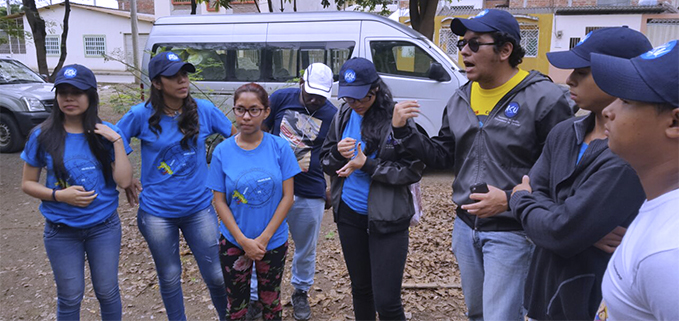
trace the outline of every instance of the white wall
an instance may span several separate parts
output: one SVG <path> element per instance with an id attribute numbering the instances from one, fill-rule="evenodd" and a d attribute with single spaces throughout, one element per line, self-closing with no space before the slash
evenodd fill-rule
<path id="1" fill-rule="evenodd" d="M 570 15 L 566 16 L 560 15 L 555 15 L 552 39 L 550 51 L 558 51 L 569 50 L 569 40 L 576 37 L 585 38 L 585 27 L 609 27 L 626 25 L 635 30 L 640 30 L 642 21 L 641 14 L 628 14 L 626 15 Z M 559 31 L 563 32 L 560 38 L 556 36 Z"/>
<path id="2" fill-rule="evenodd" d="M 609 27 L 626 25 L 635 30 L 640 30 L 642 21 L 642 14 L 628 14 L 626 15 L 570 15 L 566 16 L 560 15 L 555 15 L 553 22 L 553 31 L 550 52 L 569 50 L 570 38 L 585 38 L 585 27 Z M 550 64 L 549 67 L 549 76 L 557 83 L 565 84 L 568 76 L 572 70 L 565 70 L 556 68 Z M 560 30 L 562 36 L 556 37 Z"/>
<path id="3" fill-rule="evenodd" d="M 131 21 L 127 18 L 75 7 L 71 6 L 69 22 L 69 31 L 67 41 L 67 55 L 64 65 L 77 63 L 84 65 L 98 73 L 116 73 L 125 72 L 127 66 L 116 61 L 105 61 L 103 57 L 86 57 L 84 51 L 84 35 L 106 35 L 106 54 L 124 59 L 125 45 L 124 33 L 131 34 Z M 61 36 L 64 7 L 59 5 L 39 11 L 41 15 L 46 22 L 48 35 L 57 35 Z M 26 39 L 26 54 L 12 56 L 37 70 L 37 61 L 34 44 L 31 39 Z M 138 21 L 138 31 L 142 34 L 148 34 L 152 26 L 151 22 Z M 58 62 L 60 56 L 47 56 L 48 67 L 52 69 Z M 24 25 L 30 33 L 29 23 L 24 16 Z M 140 58 L 143 51 L 144 43 L 140 43 Z"/>

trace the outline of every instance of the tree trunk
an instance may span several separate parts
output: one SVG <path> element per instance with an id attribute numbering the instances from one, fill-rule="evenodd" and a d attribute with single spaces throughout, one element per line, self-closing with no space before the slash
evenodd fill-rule
<path id="1" fill-rule="evenodd" d="M 293 0 L 293 11 L 296 12 L 297 12 L 297 0 Z"/>
<path id="2" fill-rule="evenodd" d="M 70 7 L 70 0 L 65 0 L 64 4 L 65 8 L 64 16 L 63 21 L 63 30 L 61 35 L 60 52 L 60 57 L 58 63 L 54 68 L 52 75 L 50 76 L 50 80 L 54 81 L 57 73 L 62 67 L 66 58 L 67 54 L 67 45 L 66 47 L 68 33 L 69 29 L 69 20 L 71 8 Z"/>
<path id="3" fill-rule="evenodd" d="M 260 12 L 261 14 L 261 10 L 259 4 L 259 0 L 255 0 L 254 3 L 259 14 Z"/>
<path id="4" fill-rule="evenodd" d="M 191 13 L 189 14 L 194 15 L 196 14 L 197 5 L 196 0 L 191 0 Z"/>
<path id="5" fill-rule="evenodd" d="M 434 29 L 434 22 L 437 8 L 438 0 L 410 0 L 410 9 L 409 7 L 411 25 L 413 29 L 421 33 L 426 37 L 431 40 L 433 39 Z"/>
<path id="6" fill-rule="evenodd" d="M 284 10 L 284 5 L 283 0 L 280 0 L 280 4 L 281 8 L 280 6 L 280 11 L 283 12 Z"/>
<path id="7" fill-rule="evenodd" d="M 45 21 L 40 16 L 35 3 L 35 0 L 22 0 L 26 16 L 32 32 L 34 44 L 36 48 L 36 57 L 38 65 L 38 72 L 42 75 L 49 75 L 49 72 L 46 60 L 46 49 L 45 44 L 46 32 Z"/>
<path id="8" fill-rule="evenodd" d="M 267 0 L 269 11 L 271 13 L 273 13 L 274 10 L 273 9 L 272 0 Z"/>

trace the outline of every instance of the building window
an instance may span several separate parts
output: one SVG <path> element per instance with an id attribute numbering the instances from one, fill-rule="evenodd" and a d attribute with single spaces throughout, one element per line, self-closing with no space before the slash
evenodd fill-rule
<path id="1" fill-rule="evenodd" d="M 607 28 L 605 27 L 586 27 L 585 30 L 585 35 L 586 35 L 595 30 L 601 29 L 603 28 Z"/>
<path id="2" fill-rule="evenodd" d="M 573 37 L 575 38 L 570 38 L 569 45 L 569 50 L 575 47 L 580 42 L 581 38 L 579 37 Z"/>
<path id="3" fill-rule="evenodd" d="M 84 48 L 86 57 L 99 57 L 106 52 L 106 40 L 105 35 L 84 35 Z"/>
<path id="4" fill-rule="evenodd" d="M 45 37 L 45 42 L 46 54 L 49 56 L 59 56 L 60 54 L 60 37 L 56 35 L 49 35 Z"/>
<path id="5" fill-rule="evenodd" d="M 0 30 L 0 50 L 0 54 L 25 54 L 26 52 L 25 38 L 17 33 L 23 33 L 23 18 L 13 19 L 13 21 L 6 21 L 7 24 L 11 24 L 11 27 L 17 26 L 15 27 L 16 32 L 8 32 L 4 30 Z"/>
<path id="6" fill-rule="evenodd" d="M 175 5 L 189 5 L 191 4 L 191 0 L 171 0 L 172 4 Z"/>
<path id="7" fill-rule="evenodd" d="M 451 59 L 456 62 L 458 61 L 458 51 L 457 44 L 459 37 L 452 32 L 450 28 L 443 28 L 439 30 L 439 47 L 442 48 Z"/>
<path id="8" fill-rule="evenodd" d="M 536 25 L 528 24 L 522 25 L 524 24 L 520 25 L 521 41 L 521 47 L 526 51 L 525 57 L 537 57 L 538 53 L 539 41 L 539 27 Z"/>

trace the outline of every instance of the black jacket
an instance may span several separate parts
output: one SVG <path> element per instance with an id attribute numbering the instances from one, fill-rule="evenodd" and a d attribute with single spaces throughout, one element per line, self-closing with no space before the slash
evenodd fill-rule
<path id="1" fill-rule="evenodd" d="M 382 138 L 375 158 L 367 158 L 365 163 L 361 170 L 370 175 L 371 179 L 368 195 L 368 212 L 369 232 L 375 232 L 383 234 L 404 230 L 408 228 L 414 212 L 413 200 L 408 185 L 420 181 L 425 165 L 420 160 L 408 155 L 399 155 L 394 146 L 400 143 L 393 138 L 391 126 L 385 126 Z M 320 157 L 324 172 L 330 176 L 333 208 L 336 222 L 343 187 L 344 179 L 337 176 L 336 171 L 343 167 L 348 161 L 337 151 L 337 143 L 342 139 L 342 134 L 351 115 L 351 109 L 348 104 L 343 104 L 333 120 L 323 145 Z M 415 127 L 414 122 L 409 122 L 409 126 Z"/>
<path id="2" fill-rule="evenodd" d="M 592 140 L 580 161 L 576 164 L 579 149 L 587 132 L 594 127 L 594 114 L 588 116 L 565 121 L 557 125 L 549 135 L 542 154 L 529 174 L 533 192 L 519 191 L 512 196 L 510 206 L 514 215 L 522 224 L 526 233 L 536 245 L 527 279 L 524 302 L 530 318 L 545 320 L 592 320 L 601 301 L 601 281 L 611 255 L 592 245 L 618 226 L 628 226 L 635 217 L 646 196 L 635 172 L 627 163 L 611 152 L 607 145 L 607 140 Z"/>
<path id="3" fill-rule="evenodd" d="M 439 134 L 431 139 L 408 127 L 394 129 L 394 135 L 403 142 L 399 147 L 422 159 L 426 165 L 436 168 L 452 168 L 455 179 L 453 183 L 453 202 L 459 205 L 471 203 L 469 187 L 483 182 L 508 191 L 521 182 L 521 177 L 527 174 L 541 153 L 544 142 L 549 132 L 557 123 L 573 116 L 563 91 L 543 75 L 536 71 L 531 71 L 529 75 L 501 99 L 488 116 L 482 128 L 470 105 L 471 81 L 459 88 L 450 99 L 445 109 Z M 457 215 L 472 228 L 484 231 L 498 231 L 521 230 L 521 225 L 508 211 L 489 218 L 480 219 L 458 208 Z"/>

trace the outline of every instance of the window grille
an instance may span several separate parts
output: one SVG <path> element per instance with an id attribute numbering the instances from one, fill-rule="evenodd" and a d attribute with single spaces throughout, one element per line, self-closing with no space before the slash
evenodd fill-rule
<path id="1" fill-rule="evenodd" d="M 453 61 L 458 62 L 458 51 L 457 44 L 459 37 L 452 32 L 450 28 L 443 28 L 439 30 L 439 41 L 438 45 Z"/>
<path id="2" fill-rule="evenodd" d="M 84 40 L 85 56 L 100 56 L 106 52 L 106 42 L 105 35 L 85 35 Z"/>
<path id="3" fill-rule="evenodd" d="M 60 40 L 59 36 L 53 35 L 48 35 L 50 36 L 46 36 L 45 41 L 46 53 L 47 55 L 56 56 L 60 55 Z"/>
<path id="4" fill-rule="evenodd" d="M 586 27 L 585 30 L 585 35 L 589 34 L 592 31 L 604 28 L 606 27 Z"/>
<path id="5" fill-rule="evenodd" d="M 539 27 L 536 25 L 525 24 L 527 25 L 520 25 L 521 41 L 521 47 L 526 51 L 525 57 L 537 57 L 538 53 L 539 43 Z"/>
<path id="6" fill-rule="evenodd" d="M 171 3 L 174 5 L 189 5 L 191 4 L 191 0 L 171 0 Z"/>
<path id="7" fill-rule="evenodd" d="M 570 38 L 569 45 L 569 50 L 575 47 L 581 40 L 581 38 L 579 37 L 573 37 L 575 38 Z"/>

